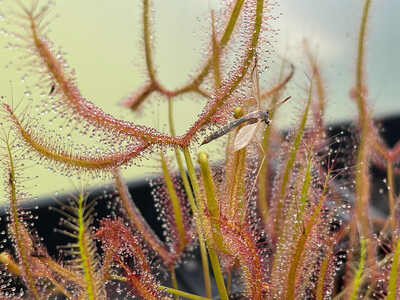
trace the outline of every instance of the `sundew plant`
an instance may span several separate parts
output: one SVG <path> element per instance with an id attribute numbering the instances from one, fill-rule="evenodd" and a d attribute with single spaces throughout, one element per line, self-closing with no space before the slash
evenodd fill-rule
<path id="1" fill-rule="evenodd" d="M 65 54 L 49 38 L 54 4 L 37 1 L 21 3 L 12 15 L 1 15 L 10 24 L 18 25 L 19 31 L 10 33 L 10 47 L 23 53 L 17 67 L 35 79 L 35 86 L 42 94 L 40 105 L 32 107 L 29 90 L 21 101 L 1 90 L 1 130 L 0 149 L 6 195 L 6 215 L 1 221 L 7 223 L 6 242 L 1 251 L 1 299 L 178 299 L 400 299 L 399 261 L 400 243 L 397 194 L 394 183 L 399 173 L 400 142 L 390 149 L 381 136 L 370 109 L 365 67 L 370 0 L 365 1 L 359 22 L 358 40 L 354 42 L 355 55 L 354 82 L 347 101 L 357 107 L 349 135 L 342 131 L 333 134 L 325 125 L 326 90 L 324 86 L 323 73 L 312 50 L 304 44 L 307 66 L 296 70 L 296 63 L 281 59 L 281 71 L 268 86 L 259 81 L 258 74 L 269 65 L 275 4 L 262 0 L 224 0 L 219 11 L 211 10 L 204 20 L 205 35 L 202 59 L 188 77 L 185 85 L 169 90 L 158 77 L 153 44 L 154 5 L 150 0 L 142 0 L 137 6 L 141 11 L 142 40 L 136 47 L 142 47 L 145 83 L 124 99 L 116 99 L 122 108 L 132 113 L 131 121 L 119 119 L 104 111 L 82 95 L 73 70 L 68 64 Z M 22 205 L 34 197 L 28 192 L 31 180 L 23 172 L 34 163 L 79 182 L 80 178 L 112 178 L 115 191 L 112 201 L 114 208 L 106 218 L 97 218 L 95 201 L 89 200 L 85 188 L 48 213 L 62 216 L 58 232 L 72 239 L 71 243 L 60 246 L 60 256 L 54 257 L 48 253 L 45 243 L 35 229 L 35 216 L 35 211 L 29 211 Z M 153 180 L 153 194 L 165 236 L 160 239 L 146 222 L 128 191 L 121 169 L 139 167 L 149 161 L 159 172 Z M 175 273 L 197 253 L 201 257 L 204 292 L 201 296 L 181 289 Z M 384 219 L 371 215 L 371 169 L 374 165 L 386 172 L 388 216 Z M 199 98 L 203 109 L 181 136 L 176 134 L 173 106 L 177 99 L 189 102 Z M 168 102 L 167 124 L 153 128 L 136 123 L 139 110 L 157 105 L 157 101 Z M 279 109 L 267 110 L 289 96 L 299 108 L 288 131 L 282 134 L 277 128 Z M 293 79 L 294 72 L 304 72 L 307 79 L 302 98 L 288 94 L 286 87 Z M 60 123 L 69 131 L 65 136 L 53 129 Z M 220 132 L 224 133 L 216 141 L 209 137 L 214 132 Z M 202 145 L 203 140 L 215 144 L 214 150 Z M 85 137 L 75 142 L 75 136 Z"/>

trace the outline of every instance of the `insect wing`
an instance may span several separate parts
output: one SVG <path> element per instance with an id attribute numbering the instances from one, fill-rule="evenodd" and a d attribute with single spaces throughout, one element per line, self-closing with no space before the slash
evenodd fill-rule
<path id="1" fill-rule="evenodd" d="M 261 122 L 257 122 L 257 123 L 247 125 L 241 128 L 237 134 L 234 143 L 234 151 L 237 151 L 247 146 L 251 141 L 254 137 L 257 132 L 258 129 Z"/>

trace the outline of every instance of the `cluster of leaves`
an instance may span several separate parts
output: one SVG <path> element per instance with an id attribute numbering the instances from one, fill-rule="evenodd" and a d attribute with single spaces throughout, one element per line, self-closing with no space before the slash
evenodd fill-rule
<path id="1" fill-rule="evenodd" d="M 228 122 L 234 109 L 237 119 L 252 110 L 253 99 L 247 99 L 248 90 L 258 84 L 254 79 L 256 53 L 265 53 L 271 4 L 263 0 L 229 1 L 219 14 L 211 13 L 209 53 L 198 72 L 187 85 L 176 90 L 167 90 L 157 78 L 153 61 L 151 42 L 151 2 L 143 0 L 143 35 L 148 82 L 121 103 L 135 111 L 153 93 L 159 93 L 169 101 L 170 134 L 114 118 L 101 110 L 82 96 L 62 54 L 57 52 L 47 37 L 44 20 L 51 5 L 22 7 L 19 22 L 26 30 L 20 38 L 20 48 L 25 49 L 29 67 L 40 73 L 38 86 L 46 90 L 51 82 L 50 94 L 42 109 L 49 107 L 75 131 L 99 141 L 99 146 L 93 149 L 77 147 L 67 138 L 56 136 L 42 129 L 39 118 L 26 109 L 19 113 L 15 106 L 2 102 L 3 135 L 1 141 L 1 154 L 6 176 L 8 236 L 13 248 L 0 254 L 2 265 L 1 298 L 42 299 L 63 296 L 73 299 L 107 299 L 117 290 L 124 294 L 144 299 L 170 299 L 172 294 L 193 299 L 211 299 L 210 259 L 220 299 L 227 299 L 233 290 L 245 299 L 321 299 L 340 298 L 353 299 L 357 297 L 394 299 L 400 296 L 400 280 L 397 275 L 400 250 L 399 224 L 394 180 L 399 171 L 400 142 L 390 150 L 379 136 L 368 108 L 364 69 L 364 41 L 370 1 L 365 2 L 360 31 L 355 87 L 351 94 L 358 107 L 358 118 L 353 139 L 344 143 L 343 132 L 331 139 L 324 126 L 325 95 L 321 73 L 311 54 L 307 50 L 310 69 L 309 82 L 304 106 L 285 139 L 273 126 L 266 127 L 260 148 L 255 143 L 234 152 L 234 139 L 240 128 L 232 130 L 225 145 L 225 160 L 222 166 L 210 168 L 210 154 L 198 152 L 198 170 L 194 166 L 189 149 L 196 151 L 197 140 L 211 127 L 220 127 Z M 20 207 L 29 196 L 24 187 L 24 162 L 27 158 L 64 173 L 87 173 L 97 176 L 112 174 L 118 195 L 119 216 L 100 220 L 98 228 L 93 227 L 95 202 L 88 202 L 83 191 L 59 211 L 63 216 L 64 233 L 76 241 L 64 247 L 62 260 L 51 257 L 30 224 L 33 215 Z M 153 192 L 164 228 L 165 242 L 161 241 L 146 222 L 133 202 L 119 170 L 121 166 L 140 161 L 146 155 L 161 163 L 162 177 L 157 182 Z M 173 98 L 190 92 L 196 93 L 207 99 L 204 109 L 184 135 L 175 136 L 172 114 Z M 187 256 L 196 247 L 200 248 L 206 297 L 180 292 L 174 270 L 181 267 Z M 370 215 L 370 168 L 373 163 L 387 170 L 389 218 L 380 222 Z M 283 65 L 282 74 L 273 88 L 260 93 L 259 98 L 276 104 L 292 74 Z M 156 272 L 159 268 L 165 269 L 171 276 L 173 287 L 163 286 Z M 16 290 L 14 284 L 18 279 L 24 284 L 23 291 Z M 181 176 L 178 181 L 172 155 Z M 182 151 L 187 171 L 181 157 Z"/>

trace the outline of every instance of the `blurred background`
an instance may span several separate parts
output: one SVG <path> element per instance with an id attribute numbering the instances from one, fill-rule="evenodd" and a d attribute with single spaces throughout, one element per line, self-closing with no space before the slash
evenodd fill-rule
<path id="1" fill-rule="evenodd" d="M 44 21 L 50 23 L 48 36 L 58 50 L 65 52 L 68 63 L 75 71 L 77 83 L 83 95 L 105 111 L 117 117 L 162 130 L 166 130 L 166 99 L 159 98 L 150 105 L 145 105 L 142 114 L 134 115 L 127 109 L 116 105 L 120 100 L 140 87 L 146 80 L 143 49 L 140 1 L 122 0 L 116 2 L 107 0 L 59 0 Z M 353 87 L 358 31 L 363 2 L 339 0 L 311 1 L 282 0 L 270 7 L 277 20 L 271 20 L 270 25 L 278 33 L 271 43 L 271 60 L 261 77 L 261 90 L 268 90 L 268 85 L 276 81 L 283 57 L 296 66 L 296 74 L 284 93 L 294 99 L 282 108 L 274 125 L 287 130 L 301 105 L 307 80 L 308 65 L 304 49 L 304 40 L 308 41 L 311 51 L 315 53 L 327 90 L 327 111 L 326 122 L 334 124 L 352 121 L 356 116 L 355 105 L 349 97 L 349 90 Z M 209 0 L 156 0 L 155 4 L 153 34 L 153 43 L 155 50 L 155 63 L 160 81 L 168 88 L 176 88 L 186 83 L 188 75 L 196 73 L 198 65 L 204 55 L 204 45 L 209 43 L 206 37 L 210 24 L 210 8 L 219 11 L 219 1 Z M 399 27 L 400 1 L 377 1 L 373 6 L 370 22 L 367 57 L 368 85 L 371 108 L 375 116 L 381 118 L 400 114 L 400 61 L 398 57 L 400 50 L 400 36 L 397 31 Z M 27 72 L 26 63 L 19 58 L 26 53 L 15 47 L 16 41 L 11 37 L 14 33 L 21 34 L 20 28 L 13 23 L 13 16 L 21 12 L 14 0 L 0 0 L 0 95 L 6 97 L 7 101 L 31 98 L 39 103 L 42 96 L 34 88 L 37 77 Z M 27 169 L 28 175 L 33 178 L 38 175 L 38 179 L 32 180 L 30 192 L 36 196 L 48 195 L 59 189 L 71 190 L 79 181 L 53 173 L 40 165 Z M 177 99 L 174 109 L 177 133 L 182 135 L 195 120 L 205 103 L 205 99 L 192 99 L 192 94 Z M 145 163 L 143 167 L 132 166 L 123 172 L 126 178 L 133 179 L 154 174 L 158 169 Z M 25 91 L 31 91 L 30 97 L 24 96 Z M 29 7 L 31 1 L 20 1 Z M 104 181 L 90 182 L 99 185 Z"/>

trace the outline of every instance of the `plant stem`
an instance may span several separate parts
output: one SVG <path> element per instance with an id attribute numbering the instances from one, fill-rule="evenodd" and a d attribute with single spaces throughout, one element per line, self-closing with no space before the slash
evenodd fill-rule
<path id="1" fill-rule="evenodd" d="M 213 218 L 220 219 L 219 210 L 220 208 L 217 202 L 215 189 L 213 180 L 212 179 L 211 172 L 209 167 L 207 154 L 204 152 L 199 152 L 198 156 L 204 188 L 207 200 L 207 206 L 208 210 Z M 229 254 L 224 245 L 224 239 L 221 231 L 219 222 L 215 222 L 211 218 L 211 230 L 213 241 L 206 240 L 207 243 L 213 243 L 213 247 L 217 247 L 221 251 L 223 251 Z"/>
<path id="2" fill-rule="evenodd" d="M 193 199 L 189 199 L 189 203 L 191 207 L 198 235 L 201 256 L 202 262 L 203 272 L 205 284 L 206 296 L 211 298 L 211 287 L 210 274 L 207 256 L 207 252 L 202 234 L 201 235 L 202 230 L 199 217 L 202 215 L 202 212 L 198 212 L 196 201 L 193 197 Z M 198 185 L 197 177 L 192 161 L 189 150 L 186 146 L 183 151 L 189 175 L 191 181 L 195 196 L 199 199 L 201 197 L 199 183 Z"/>
<path id="3" fill-rule="evenodd" d="M 291 174 L 298 150 L 302 141 L 304 131 L 305 131 L 306 124 L 310 105 L 312 96 L 313 82 L 313 78 L 310 79 L 310 84 L 307 103 L 302 118 L 300 125 L 298 129 L 289 153 L 287 161 L 280 185 L 279 195 L 275 219 L 276 219 L 274 227 L 275 227 L 275 234 L 278 238 L 284 230 L 280 226 L 284 223 L 284 216 L 283 207 L 288 190 L 287 186 L 290 180 L 290 174 Z M 290 224 L 287 225 L 291 226 Z"/>
<path id="4" fill-rule="evenodd" d="M 10 214 L 11 220 L 10 231 L 14 239 L 15 249 L 19 258 L 19 262 L 20 266 L 23 271 L 23 278 L 28 287 L 29 292 L 36 299 L 40 299 L 39 293 L 36 287 L 35 279 L 32 273 L 31 268 L 29 257 L 29 252 L 30 250 L 27 245 L 28 245 L 32 242 L 24 240 L 29 236 L 23 232 L 27 232 L 24 225 L 20 220 L 18 206 L 18 197 L 17 193 L 15 168 L 13 160 L 13 157 L 10 146 L 7 141 L 6 145 L 9 161 L 10 170 L 9 171 L 9 183 L 11 191 L 10 208 Z"/>
<path id="5" fill-rule="evenodd" d="M 174 289 L 178 290 L 178 283 L 175 270 L 174 266 L 171 266 L 170 269 L 171 278 L 172 284 Z M 178 299 L 177 295 L 176 298 L 177 299 Z"/>
<path id="6" fill-rule="evenodd" d="M 176 193 L 168 168 L 165 157 L 161 149 L 160 151 L 161 161 L 162 165 L 162 169 L 165 182 L 168 192 L 172 207 L 177 230 L 179 235 L 179 252 L 183 251 L 183 250 L 186 245 L 185 230 L 180 206 L 179 199 Z"/>
<path id="7" fill-rule="evenodd" d="M 400 251 L 400 235 L 397 240 L 396 247 L 394 254 L 392 263 L 391 268 L 388 285 L 388 289 L 387 300 L 395 300 L 396 298 L 396 289 L 398 277 L 398 270 Z"/>
<path id="8" fill-rule="evenodd" d="M 295 299 L 296 287 L 296 282 L 298 282 L 297 274 L 300 267 L 301 260 L 304 259 L 304 255 L 306 248 L 306 243 L 309 236 L 311 235 L 313 228 L 317 223 L 321 213 L 323 202 L 325 198 L 327 188 L 331 173 L 331 169 L 329 169 L 326 177 L 325 182 L 319 203 L 314 210 L 314 212 L 310 219 L 305 226 L 302 233 L 295 246 L 293 255 L 291 259 L 290 267 L 289 272 L 287 283 L 287 290 L 286 299 Z"/>
<path id="9" fill-rule="evenodd" d="M 85 223 L 84 216 L 85 210 L 83 206 L 85 199 L 82 191 L 79 196 L 78 205 L 78 224 L 79 228 L 77 244 L 78 244 L 81 263 L 84 274 L 85 285 L 88 299 L 97 299 L 96 295 L 97 291 L 95 281 L 95 277 L 93 268 L 92 255 L 89 244 L 87 231 L 87 227 Z"/>
<path id="10" fill-rule="evenodd" d="M 325 257 L 322 262 L 320 266 L 320 272 L 319 272 L 317 284 L 316 289 L 316 300 L 323 300 L 324 298 L 324 284 L 325 278 L 328 274 L 329 265 L 333 255 L 332 254 L 333 247 L 335 243 L 332 243 L 332 244 L 327 252 Z"/>
<path id="11" fill-rule="evenodd" d="M 152 56 L 152 51 L 150 33 L 149 9 L 150 10 L 149 4 L 149 0 L 143 0 L 143 24 L 145 47 L 145 53 L 147 68 L 151 82 L 155 82 L 155 73 L 153 65 Z"/>
<path id="12" fill-rule="evenodd" d="M 218 290 L 220 297 L 221 300 L 228 300 L 228 296 L 223 277 L 217 254 L 215 250 L 211 247 L 210 246 L 208 250 L 210 258 L 210 259 L 213 269 L 216 282 Z"/>
<path id="13" fill-rule="evenodd" d="M 264 130 L 263 137 L 261 143 L 264 154 L 264 160 L 262 157 L 259 159 L 260 167 L 260 172 L 258 178 L 257 186 L 257 190 L 258 198 L 257 196 L 258 206 L 259 212 L 260 212 L 263 224 L 266 225 L 269 218 L 269 201 L 267 193 L 268 182 L 269 180 L 268 172 L 269 168 L 268 169 L 270 150 L 269 152 L 270 140 L 270 135 L 271 129 L 268 125 Z M 270 104 L 272 107 L 277 101 L 279 93 L 279 89 L 274 95 Z M 283 75 L 283 71 L 286 65 L 284 60 L 283 61 L 278 81 L 281 82 Z M 273 120 L 274 111 L 269 112 L 269 118 Z M 260 97 L 260 101 L 262 100 Z"/>
<path id="14" fill-rule="evenodd" d="M 370 145 L 369 141 L 370 129 L 370 117 L 367 111 L 366 96 L 366 89 L 364 75 L 364 47 L 366 36 L 367 22 L 371 0 L 366 0 L 364 5 L 360 28 L 357 55 L 356 78 L 356 98 L 359 117 L 359 123 L 361 127 L 361 133 L 357 156 L 357 160 L 356 164 L 357 168 L 356 173 L 356 185 L 357 203 L 356 210 L 358 219 L 361 225 L 362 234 L 366 240 L 366 244 L 369 262 L 373 263 L 374 251 L 370 241 L 371 234 L 369 224 L 369 192 L 370 188 L 369 171 L 369 167 Z"/>
<path id="15" fill-rule="evenodd" d="M 222 80 L 221 82 L 221 78 L 220 65 L 219 67 L 220 61 L 220 51 L 219 53 L 220 48 L 218 42 L 216 38 L 215 25 L 214 13 L 211 10 L 212 40 L 212 63 L 214 79 L 214 88 L 217 89 L 220 87 Z"/>
<path id="16" fill-rule="evenodd" d="M 395 190 L 394 178 L 393 173 L 393 166 L 392 161 L 388 160 L 387 161 L 387 177 L 388 193 L 389 207 L 390 213 L 389 217 L 391 228 L 392 235 L 392 239 L 393 245 L 395 242 L 395 237 L 394 233 L 396 232 L 396 206 L 393 195 L 396 195 Z"/>
<path id="17" fill-rule="evenodd" d="M 179 149 L 176 147 L 174 149 L 176 159 L 181 177 L 186 194 L 189 200 L 189 202 L 193 202 L 194 204 L 194 198 L 190 184 L 183 163 L 180 153 Z M 173 120 L 173 106 L 172 99 L 170 96 L 168 99 L 168 115 L 170 131 L 171 132 L 171 136 L 176 136 L 175 128 Z"/>
<path id="18" fill-rule="evenodd" d="M 197 300 L 212 300 L 212 298 L 199 296 L 185 292 L 172 288 L 161 285 L 160 286 L 159 284 L 158 289 L 163 290 L 174 295 L 184 297 L 188 299 Z"/>
<path id="19" fill-rule="evenodd" d="M 349 299 L 353 299 L 352 300 L 356 299 L 358 289 L 361 284 L 361 278 L 364 266 L 365 260 L 366 249 L 365 246 L 366 243 L 364 238 L 361 238 L 361 256 L 358 268 L 354 279 L 351 295 Z"/>
<path id="20" fill-rule="evenodd" d="M 221 299 L 228 299 L 228 298 L 220 266 L 217 254 L 210 243 L 208 246 L 208 251 L 213 269 L 219 293 Z M 196 174 L 188 148 L 184 148 L 184 153 L 188 169 L 189 174 L 192 184 L 194 192 L 196 199 L 201 199 L 201 193 L 199 185 Z M 204 216 L 203 212 L 199 211 L 197 213 L 193 212 L 197 227 L 200 237 L 203 230 L 201 226 L 200 221 Z M 196 204 L 194 204 L 196 207 L 197 210 Z"/>
<path id="21" fill-rule="evenodd" d="M 157 253 L 163 260 L 167 263 L 171 261 L 171 256 L 167 250 L 165 246 L 151 228 L 144 220 L 139 210 L 136 206 L 129 192 L 127 187 L 124 182 L 122 177 L 118 170 L 114 170 L 113 173 L 116 183 L 116 187 L 121 199 L 121 203 L 129 220 L 129 222 L 141 232 L 141 234 L 145 240 Z"/>

